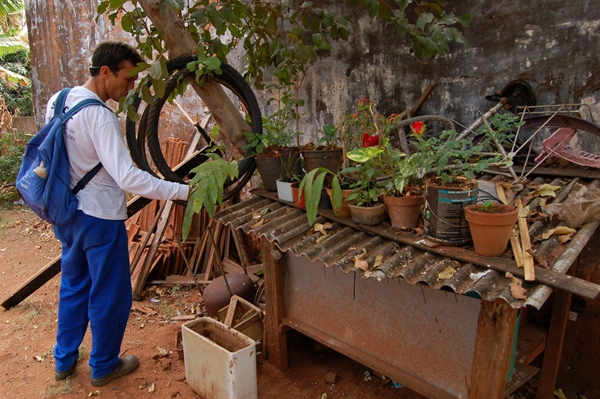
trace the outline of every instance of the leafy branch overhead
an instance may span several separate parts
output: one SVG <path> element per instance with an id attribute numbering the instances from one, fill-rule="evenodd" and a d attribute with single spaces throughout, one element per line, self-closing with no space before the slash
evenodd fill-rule
<path id="1" fill-rule="evenodd" d="M 245 53 L 247 64 L 246 74 L 257 88 L 262 89 L 266 73 L 274 76 L 280 84 L 290 86 L 300 83 L 308 67 L 317 61 L 318 51 L 330 49 L 332 42 L 349 39 L 348 27 L 350 16 L 334 13 L 310 1 L 281 1 L 258 0 L 250 2 L 239 0 L 202 0 L 194 2 L 182 0 L 164 0 L 159 3 L 160 8 L 172 7 L 179 13 L 187 31 L 196 43 L 201 43 L 202 57 L 209 58 L 215 56 L 224 61 L 233 49 L 241 46 Z M 407 37 L 411 40 L 415 56 L 423 61 L 449 52 L 449 43 L 455 42 L 467 45 L 466 40 L 458 28 L 468 26 L 471 18 L 470 13 L 459 17 L 443 10 L 441 0 L 422 1 L 404 0 L 350 0 L 349 5 L 366 10 L 371 18 L 379 20 L 388 26 L 394 26 L 400 37 Z M 148 59 L 154 59 L 154 54 L 159 54 L 158 62 L 165 64 L 164 54 L 168 52 L 163 31 L 149 22 L 146 13 L 137 0 L 102 0 L 98 7 L 98 13 L 107 15 L 114 25 L 119 22 L 123 29 L 133 35 L 142 54 Z M 162 76 L 166 78 L 166 69 L 161 66 Z"/>

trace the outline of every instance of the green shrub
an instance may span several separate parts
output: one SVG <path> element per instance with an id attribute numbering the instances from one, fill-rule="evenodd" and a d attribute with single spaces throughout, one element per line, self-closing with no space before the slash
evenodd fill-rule
<path id="1" fill-rule="evenodd" d="M 13 202 L 19 199 L 20 195 L 15 188 L 14 185 L 19 169 L 26 142 L 30 138 L 25 134 L 20 132 L 18 133 L 4 133 L 0 134 L 0 188 L 0 207 L 4 208 L 12 206 Z"/>
<path id="2" fill-rule="evenodd" d="M 9 112 L 13 117 L 20 116 L 33 116 L 32 88 L 31 84 L 24 86 L 7 84 L 5 81 L 0 80 L 0 94 L 4 99 Z M 22 50 L 15 53 L 11 53 L 0 57 L 0 65 L 10 71 L 29 78 L 30 74 L 30 55 L 29 51 Z"/>

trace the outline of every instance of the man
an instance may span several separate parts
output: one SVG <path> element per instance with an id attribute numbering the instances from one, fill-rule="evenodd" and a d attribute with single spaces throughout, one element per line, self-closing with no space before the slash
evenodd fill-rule
<path id="1" fill-rule="evenodd" d="M 56 363 L 55 380 L 63 380 L 72 374 L 77 364 L 78 350 L 89 323 L 92 334 L 92 345 L 89 362 L 93 386 L 102 386 L 135 370 L 139 363 L 135 355 L 118 358 L 132 302 L 127 235 L 124 222 L 127 218 L 126 205 L 126 192 L 153 199 L 166 200 L 187 200 L 189 186 L 158 179 L 134 166 L 124 141 L 120 122 L 113 112 L 101 106 L 87 106 L 66 123 L 65 133 L 67 150 L 70 161 L 71 188 L 90 170 L 101 161 L 103 167 L 77 195 L 79 202 L 77 215 L 69 224 L 55 227 L 55 234 L 62 244 L 61 268 L 62 272 L 59 299 L 57 341 L 54 351 Z M 142 58 L 131 46 L 119 42 L 107 41 L 98 45 L 94 51 L 90 71 L 91 76 L 83 86 L 74 87 L 66 98 L 65 111 L 86 98 L 97 98 L 104 102 L 110 99 L 117 101 L 132 89 L 137 78 L 131 71 Z M 56 96 L 49 100 L 45 120 L 51 120 Z"/>

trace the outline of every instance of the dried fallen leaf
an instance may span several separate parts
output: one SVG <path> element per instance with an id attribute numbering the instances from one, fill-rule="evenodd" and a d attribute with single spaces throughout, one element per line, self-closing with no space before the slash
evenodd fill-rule
<path id="1" fill-rule="evenodd" d="M 518 278 L 513 276 L 511 273 L 507 272 L 505 277 L 508 277 L 512 279 L 511 283 L 509 284 L 511 291 L 512 294 L 515 299 L 527 299 L 526 292 L 526 291 L 522 286 L 522 280 Z"/>
<path id="2" fill-rule="evenodd" d="M 559 227 L 547 231 L 547 232 L 543 233 L 542 237 L 543 239 L 547 239 L 553 235 L 571 235 L 577 232 L 575 231 L 577 230 L 564 226 L 559 226 Z"/>
<path id="3" fill-rule="evenodd" d="M 554 193 L 562 188 L 559 186 L 555 186 L 548 184 L 543 184 L 537 188 L 532 194 L 532 195 L 540 197 L 548 197 L 546 196 L 556 197 L 556 193 Z"/>
<path id="4" fill-rule="evenodd" d="M 250 227 L 252 229 L 258 228 L 259 227 L 263 225 L 264 224 L 264 220 L 261 219 L 260 221 Z"/>
<path id="5" fill-rule="evenodd" d="M 45 360 L 46 356 L 47 355 L 37 355 L 39 356 L 34 356 L 34 359 L 38 361 L 39 362 L 41 362 Z"/>
<path id="6" fill-rule="evenodd" d="M 373 267 L 374 268 L 375 268 L 379 266 L 383 263 L 383 256 L 382 254 L 378 254 L 376 257 Z"/>
<path id="7" fill-rule="evenodd" d="M 571 234 L 567 234 L 565 235 L 561 235 L 559 238 L 559 242 L 564 244 L 565 243 L 571 240 L 573 235 Z"/>
<path id="8" fill-rule="evenodd" d="M 366 249 L 363 248 L 361 253 L 354 256 L 354 260 L 355 264 L 354 263 L 355 268 L 358 268 L 364 271 L 368 270 L 368 262 L 364 260 L 360 259 L 366 254 Z"/>
<path id="9" fill-rule="evenodd" d="M 90 392 L 88 393 L 88 397 L 96 396 L 100 396 L 100 392 L 101 391 L 97 390 L 93 392 Z"/>
<path id="10" fill-rule="evenodd" d="M 324 236 L 328 235 L 324 228 L 323 224 L 318 223 L 314 223 L 313 229 L 318 232 L 319 232 Z"/>
<path id="11" fill-rule="evenodd" d="M 356 258 L 355 259 L 355 265 L 354 263 L 355 268 L 362 269 L 360 270 L 367 271 L 368 269 L 368 263 L 367 261 Z"/>
<path id="12" fill-rule="evenodd" d="M 325 235 L 321 235 L 323 236 L 318 237 L 316 243 L 319 244 L 323 241 L 327 239 L 328 237 Z"/>
<path id="13" fill-rule="evenodd" d="M 155 383 L 152 383 L 148 389 L 148 392 L 154 392 L 155 390 Z"/>
<path id="14" fill-rule="evenodd" d="M 553 393 L 556 398 L 559 399 L 567 399 L 566 395 L 563 393 L 562 389 L 555 389 Z"/>
<path id="15" fill-rule="evenodd" d="M 438 279 L 443 280 L 445 280 L 451 277 L 455 274 L 457 270 L 453 267 L 451 266 L 447 266 L 443 271 L 438 274 Z"/>

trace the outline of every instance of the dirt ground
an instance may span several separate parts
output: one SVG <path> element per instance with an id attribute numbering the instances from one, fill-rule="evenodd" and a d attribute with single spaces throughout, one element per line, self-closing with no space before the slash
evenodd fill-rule
<path id="1" fill-rule="evenodd" d="M 61 276 L 56 276 L 17 306 L 8 310 L 0 307 L 0 398 L 14 399 L 103 397 L 108 398 L 200 398 L 186 382 L 184 363 L 177 353 L 176 336 L 184 322 L 170 320 L 177 315 L 203 314 L 202 298 L 196 289 L 148 287 L 145 300 L 134 303 L 122 346 L 122 354 L 136 354 L 140 360 L 140 367 L 131 375 L 114 381 L 103 387 L 96 388 L 91 385 L 88 362 L 91 342 L 89 331 L 80 350 L 80 358 L 75 374 L 62 383 L 54 381 L 54 362 L 52 352 L 56 331 L 58 290 Z M 298 333 L 289 336 L 289 370 L 283 374 L 263 359 L 258 359 L 258 397 L 266 399 L 276 398 L 299 399 L 373 398 L 392 399 L 421 399 L 425 398 L 404 387 L 396 388 L 390 381 L 374 374 L 364 366 L 332 350 L 317 346 L 314 342 Z M 51 227 L 40 220 L 30 211 L 17 209 L 0 213 L 0 299 L 4 300 L 18 287 L 60 254 L 60 243 L 55 239 Z M 335 382 L 327 382 L 334 374 Z"/>

